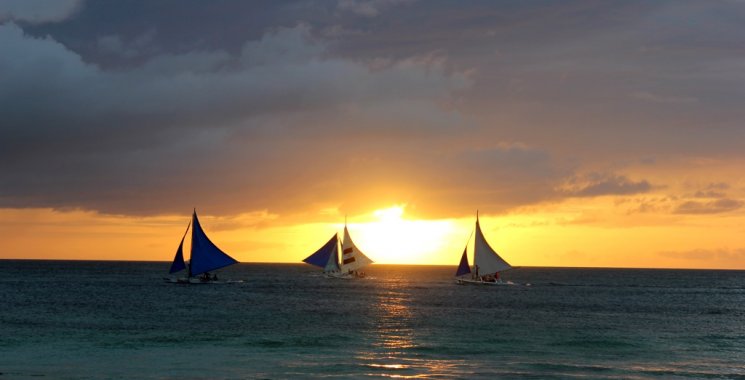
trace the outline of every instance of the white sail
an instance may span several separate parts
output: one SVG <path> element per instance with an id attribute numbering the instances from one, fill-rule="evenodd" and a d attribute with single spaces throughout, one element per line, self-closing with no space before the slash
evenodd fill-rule
<path id="1" fill-rule="evenodd" d="M 355 245 L 351 238 L 347 228 L 345 225 L 344 234 L 344 238 L 342 244 L 342 262 L 341 269 L 342 273 L 346 273 L 357 270 L 372 263 L 372 260 L 363 254 Z"/>
<path id="2" fill-rule="evenodd" d="M 477 216 L 475 239 L 474 246 L 474 263 L 477 268 L 479 276 L 489 275 L 512 268 L 510 264 L 509 264 L 496 253 L 490 246 L 486 240 L 481 230 Z"/>

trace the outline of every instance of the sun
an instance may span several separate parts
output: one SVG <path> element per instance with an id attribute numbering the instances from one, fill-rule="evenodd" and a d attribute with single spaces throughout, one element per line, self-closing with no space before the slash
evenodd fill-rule
<path id="1" fill-rule="evenodd" d="M 404 212 L 404 206 L 394 206 L 389 208 L 376 210 L 372 214 L 381 220 L 379 221 L 395 222 L 399 222 Z"/>
<path id="2" fill-rule="evenodd" d="M 355 242 L 362 251 L 377 263 L 386 264 L 427 264 L 445 248 L 454 228 L 452 221 L 411 220 L 404 217 L 406 205 L 395 205 L 390 207 L 373 211 L 369 222 L 350 224 L 349 228 Z"/>

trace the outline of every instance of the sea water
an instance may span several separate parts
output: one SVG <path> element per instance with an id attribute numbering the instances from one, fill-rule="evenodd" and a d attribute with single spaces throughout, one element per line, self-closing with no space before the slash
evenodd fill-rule
<path id="1" fill-rule="evenodd" d="M 745 378 L 745 271 L 519 268 L 503 275 L 516 286 L 466 286 L 453 283 L 454 267 L 372 265 L 366 279 L 328 279 L 309 265 L 241 264 L 220 271 L 219 276 L 243 283 L 206 285 L 176 285 L 161 280 L 171 263 L 2 260 L 0 264 L 0 379 L 33 378 L 74 379 L 187 379 L 416 377 L 421 378 L 586 378 L 597 379 L 670 378 Z"/>

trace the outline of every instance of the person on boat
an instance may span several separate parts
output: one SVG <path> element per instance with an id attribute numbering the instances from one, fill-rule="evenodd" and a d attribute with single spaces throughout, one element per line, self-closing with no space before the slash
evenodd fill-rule
<path id="1" fill-rule="evenodd" d="M 472 279 L 476 280 L 480 278 L 478 274 L 478 269 L 479 269 L 478 265 L 474 265 L 474 271 L 473 269 Z"/>

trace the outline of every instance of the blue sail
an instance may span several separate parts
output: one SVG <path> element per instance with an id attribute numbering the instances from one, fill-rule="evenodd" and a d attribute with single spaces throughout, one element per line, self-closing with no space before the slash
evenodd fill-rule
<path id="1" fill-rule="evenodd" d="M 466 274 L 471 273 L 467 257 L 467 248 L 465 248 L 462 257 L 455 276 L 458 277 Z"/>
<path id="2" fill-rule="evenodd" d="M 190 268 L 190 275 L 194 276 L 237 263 L 237 261 L 225 253 L 212 243 L 202 229 L 195 211 L 193 217 L 192 240 Z"/>
<path id="3" fill-rule="evenodd" d="M 168 274 L 172 274 L 180 271 L 186 269 L 186 267 L 183 256 L 183 245 L 186 234 L 188 231 L 191 223 L 190 221 L 178 247 L 177 251 L 170 269 Z"/>
<path id="4" fill-rule="evenodd" d="M 306 263 L 323 268 L 327 271 L 339 270 L 338 257 L 338 237 L 335 233 L 329 241 L 315 252 L 302 261 Z"/>
<path id="5" fill-rule="evenodd" d="M 172 264 L 168 273 L 172 274 L 180 271 L 185 269 L 186 267 L 183 257 L 183 243 L 184 239 L 182 238 L 181 242 L 178 248 Z"/>

